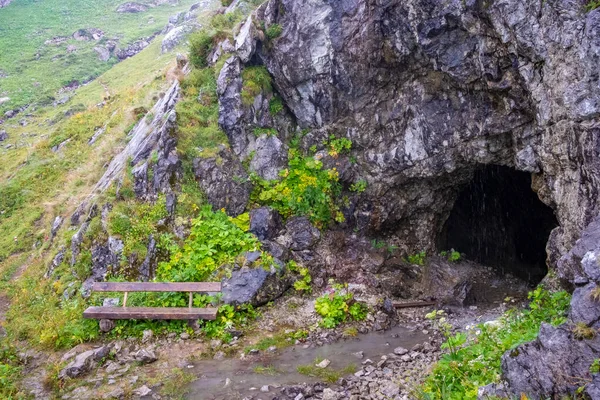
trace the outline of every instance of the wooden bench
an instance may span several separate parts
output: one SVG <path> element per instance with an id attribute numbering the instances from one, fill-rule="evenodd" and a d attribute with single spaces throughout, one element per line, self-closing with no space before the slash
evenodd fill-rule
<path id="1" fill-rule="evenodd" d="M 221 292 L 221 282 L 170 283 L 126 282 L 98 282 L 93 284 L 92 291 L 101 292 L 124 292 L 124 298 L 122 307 L 90 307 L 84 311 L 83 318 L 107 320 L 122 319 L 149 319 L 172 320 L 195 320 L 199 319 L 212 320 L 216 320 L 217 308 L 192 308 L 193 293 Z M 189 304 L 188 308 L 174 307 L 127 307 L 127 302 L 128 292 L 189 292 Z"/>

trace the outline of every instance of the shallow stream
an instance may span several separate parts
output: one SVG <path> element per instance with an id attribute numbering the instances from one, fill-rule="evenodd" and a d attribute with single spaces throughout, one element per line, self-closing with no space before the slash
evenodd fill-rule
<path id="1" fill-rule="evenodd" d="M 194 364 L 194 368 L 189 371 L 201 377 L 190 385 L 190 392 L 186 398 L 196 400 L 239 399 L 259 393 L 262 386 L 269 385 L 272 393 L 274 387 L 314 382 L 319 379 L 300 374 L 297 370 L 297 366 L 308 365 L 314 365 L 316 359 L 326 359 L 332 362 L 328 368 L 334 370 L 341 370 L 353 364 L 359 369 L 361 362 L 369 358 L 375 362 L 379 361 L 380 357 L 393 351 L 393 349 L 400 346 L 409 349 L 416 344 L 426 342 L 428 338 L 422 332 L 412 330 L 401 325 L 384 332 L 375 332 L 359 336 L 354 339 L 343 340 L 318 347 L 305 348 L 301 345 L 293 346 L 259 358 L 250 357 L 246 360 L 234 359 L 226 359 L 221 361 L 209 360 L 203 360 Z M 253 370 L 258 366 L 267 367 L 275 374 L 258 373 Z M 361 351 L 365 354 L 362 360 L 352 353 Z"/>

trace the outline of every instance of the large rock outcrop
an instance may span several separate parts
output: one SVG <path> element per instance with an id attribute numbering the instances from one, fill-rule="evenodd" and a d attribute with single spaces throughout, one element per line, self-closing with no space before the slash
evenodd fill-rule
<path id="1" fill-rule="evenodd" d="M 598 212 L 597 201 L 599 164 L 598 144 L 600 101 L 597 68 L 600 45 L 599 25 L 600 11 L 585 12 L 583 1 L 557 0 L 544 2 L 505 0 L 492 2 L 472 1 L 435 2 L 426 0 L 371 2 L 361 0 L 343 1 L 335 5 L 327 1 L 270 0 L 255 13 L 261 23 L 248 19 L 236 39 L 237 55 L 228 60 L 220 75 L 221 125 L 229 137 L 234 152 L 244 158 L 256 152 L 257 146 L 251 131 L 257 127 L 280 125 L 261 114 L 265 96 L 259 95 L 252 106 L 244 105 L 240 98 L 243 70 L 251 65 L 264 64 L 272 76 L 275 90 L 284 99 L 286 118 L 310 133 L 303 136 L 301 145 L 306 148 L 333 134 L 350 138 L 354 142 L 355 174 L 368 182 L 367 193 L 355 207 L 369 232 L 390 231 L 414 249 L 432 249 L 459 193 L 481 165 L 502 165 L 532 174 L 532 186 L 542 201 L 554 209 L 560 226 L 553 231 L 549 243 L 550 262 L 564 282 L 572 282 L 579 268 L 563 268 L 556 261 L 569 250 L 581 231 Z M 282 35 L 270 39 L 257 28 L 263 22 L 266 29 L 276 24 L 282 28 Z M 280 139 L 286 144 L 290 133 L 278 128 Z"/>
<path id="2" fill-rule="evenodd" d="M 269 0 L 243 24 L 235 40 L 235 51 L 225 64 L 219 77 L 220 125 L 227 134 L 234 153 L 242 159 L 255 158 L 259 148 L 255 133 L 262 128 L 275 129 L 283 150 L 297 131 L 301 149 L 317 148 L 332 135 L 353 140 L 351 156 L 334 161 L 339 165 L 353 164 L 339 175 L 346 188 L 359 178 L 368 182 L 365 192 L 350 199 L 343 228 L 393 236 L 407 251 L 440 250 L 438 242 L 460 194 L 486 165 L 531 175 L 531 188 L 554 213 L 557 220 L 547 242 L 548 263 L 564 285 L 575 292 L 568 324 L 558 328 L 544 326 L 538 340 L 503 358 L 503 372 L 510 393 L 528 392 L 535 396 L 554 396 L 575 390 L 571 382 L 560 377 L 589 375 L 589 363 L 600 354 L 595 339 L 583 342 L 575 338 L 572 327 L 582 325 L 597 329 L 599 308 L 589 295 L 599 283 L 596 268 L 596 217 L 599 211 L 597 197 L 600 186 L 600 90 L 598 68 L 600 52 L 600 10 L 586 11 L 584 0 L 524 0 L 468 1 L 396 0 L 373 2 L 364 0 Z M 264 90 L 251 102 L 243 100 L 244 70 L 263 64 L 272 77 L 274 92 L 284 100 L 282 116 L 274 118 L 264 111 L 272 95 Z M 267 160 L 255 172 L 279 166 Z M 574 350 L 563 355 L 556 343 Z M 537 229 L 534 221 L 527 229 Z M 535 369 L 537 377 L 526 372 Z"/>

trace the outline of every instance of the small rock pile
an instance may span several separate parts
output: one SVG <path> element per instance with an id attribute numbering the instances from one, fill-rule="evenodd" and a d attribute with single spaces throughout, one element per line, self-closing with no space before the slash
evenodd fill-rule
<path id="1" fill-rule="evenodd" d="M 244 400 L 302 400 L 306 399 L 325 400 L 340 400 L 344 399 L 357 400 L 407 400 L 415 397 L 415 390 L 426 373 L 439 358 L 441 339 L 433 339 L 430 343 L 418 344 L 409 350 L 401 347 L 396 348 L 388 354 L 383 356 L 378 360 L 364 359 L 361 363 L 361 368 L 352 376 L 339 379 L 336 384 L 329 387 L 321 382 L 283 387 L 268 394 L 263 391 L 255 396 L 245 398 Z M 355 356 L 362 358 L 362 352 L 357 352 Z"/>

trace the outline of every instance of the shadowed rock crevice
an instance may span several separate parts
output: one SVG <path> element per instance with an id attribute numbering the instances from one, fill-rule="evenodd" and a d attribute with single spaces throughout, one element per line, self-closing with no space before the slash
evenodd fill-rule
<path id="1" fill-rule="evenodd" d="M 438 246 L 440 250 L 454 249 L 463 253 L 471 260 L 494 267 L 501 274 L 509 273 L 533 284 L 539 283 L 547 273 L 546 254 L 546 246 L 550 233 L 558 224 L 552 209 L 541 202 L 531 187 L 531 175 L 508 167 L 493 165 L 479 167 L 475 172 L 472 180 L 462 189 L 438 238 Z"/>

